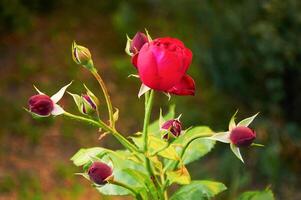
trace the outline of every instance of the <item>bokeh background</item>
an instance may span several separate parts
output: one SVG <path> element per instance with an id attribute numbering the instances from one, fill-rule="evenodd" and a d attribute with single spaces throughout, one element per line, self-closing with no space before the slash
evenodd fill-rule
<path id="1" fill-rule="evenodd" d="M 81 83 L 86 83 L 93 91 L 99 91 L 97 83 L 90 74 L 72 61 L 70 49 L 73 40 L 88 47 L 92 52 L 94 61 L 108 86 L 114 105 L 120 109 L 121 115 L 117 127 L 124 133 L 131 134 L 142 128 L 143 101 L 137 98 L 140 81 L 126 76 L 135 72 L 128 57 L 124 52 L 127 34 L 132 37 L 136 31 L 148 29 L 153 38 L 165 36 L 178 37 L 194 52 L 193 63 L 189 72 L 196 81 L 197 89 L 195 97 L 175 97 L 169 102 L 164 95 L 157 93 L 153 119 L 158 116 L 159 107 L 166 109 L 170 103 L 177 103 L 177 113 L 183 113 L 183 122 L 186 128 L 192 125 L 206 124 L 216 131 L 225 130 L 232 114 L 239 108 L 239 118 L 248 117 L 258 111 L 262 112 L 253 124 L 258 136 L 257 142 L 264 144 L 265 148 L 250 148 L 242 151 L 246 161 L 245 166 L 234 156 L 227 145 L 217 144 L 215 149 L 205 157 L 189 166 L 195 179 L 209 179 L 224 182 L 229 189 L 216 199 L 233 200 L 243 191 L 270 187 L 279 200 L 301 200 L 300 184 L 301 180 L 301 66 L 301 1 L 297 0 L 233 0 L 221 1 L 199 0 L 148 0 L 144 1 L 100 0 L 81 1 L 69 0 L 0 0 L 0 142 L 0 199 L 17 199 L 28 200 L 51 199 L 113 199 L 108 197 L 103 197 L 94 190 L 87 181 L 73 174 L 81 170 L 73 166 L 69 158 L 81 147 L 103 146 L 114 148 L 120 148 L 119 144 L 110 136 L 101 141 L 97 140 L 98 136 L 97 130 L 82 124 L 59 117 L 55 119 L 34 120 L 23 109 L 27 104 L 28 97 L 34 94 L 33 84 L 51 95 L 71 80 L 76 80 L 69 91 L 79 93 L 85 91 Z M 66 95 L 61 104 L 68 110 L 77 112 L 70 96 Z M 101 113 L 106 117 L 105 108 L 103 104 Z"/>

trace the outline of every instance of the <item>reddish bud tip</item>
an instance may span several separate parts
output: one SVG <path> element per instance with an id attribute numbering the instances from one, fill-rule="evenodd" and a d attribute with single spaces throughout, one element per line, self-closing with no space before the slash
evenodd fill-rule
<path id="1" fill-rule="evenodd" d="M 251 145 L 253 141 L 256 137 L 256 132 L 251 129 L 247 127 L 239 126 L 237 127 L 236 127 L 231 130 L 230 137 L 231 142 L 238 147 L 247 147 Z"/>
<path id="2" fill-rule="evenodd" d="M 182 123 L 177 119 L 172 119 L 174 120 L 169 120 L 164 123 L 161 128 L 161 129 L 170 131 L 170 133 L 174 134 L 172 135 L 176 137 L 180 136 L 182 129 Z M 168 133 L 163 136 L 164 139 L 168 139 Z"/>
<path id="3" fill-rule="evenodd" d="M 88 170 L 88 174 L 90 178 L 90 180 L 97 184 L 102 185 L 106 183 L 107 182 L 106 179 L 112 175 L 112 171 L 111 167 L 104 163 L 100 162 L 94 162 L 90 167 Z"/>
<path id="4" fill-rule="evenodd" d="M 83 99 L 95 110 L 97 106 L 96 105 L 96 104 L 89 95 L 85 94 L 81 96 L 83 97 Z"/>
<path id="5" fill-rule="evenodd" d="M 139 32 L 138 31 L 132 40 L 130 47 L 130 52 L 134 54 L 137 54 L 140 50 L 144 44 L 148 42 L 147 36 L 143 33 Z"/>
<path id="6" fill-rule="evenodd" d="M 42 116 L 46 116 L 50 115 L 54 107 L 54 104 L 50 97 L 46 95 L 40 94 L 32 96 L 31 96 L 28 102 L 29 106 L 29 110 L 34 113 Z"/>

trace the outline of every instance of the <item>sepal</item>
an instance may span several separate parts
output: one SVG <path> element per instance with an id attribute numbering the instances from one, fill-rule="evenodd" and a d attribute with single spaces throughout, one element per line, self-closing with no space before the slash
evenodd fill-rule
<path id="1" fill-rule="evenodd" d="M 138 98 L 139 98 L 144 94 L 150 90 L 152 89 L 147 86 L 143 84 L 142 83 L 138 94 Z"/>
<path id="2" fill-rule="evenodd" d="M 241 155 L 240 150 L 238 147 L 231 143 L 230 142 L 230 147 L 232 151 L 235 155 L 238 159 L 239 158 L 244 164 L 244 161 Z"/>
<path id="3" fill-rule="evenodd" d="M 243 126 L 248 127 L 256 117 L 259 113 L 259 112 L 254 115 L 245 119 L 241 120 L 237 125 L 238 126 Z"/>
<path id="4" fill-rule="evenodd" d="M 71 81 L 71 82 L 60 89 L 57 93 L 52 96 L 51 95 L 51 100 L 56 104 L 63 96 L 67 88 L 71 85 L 73 81 Z"/>

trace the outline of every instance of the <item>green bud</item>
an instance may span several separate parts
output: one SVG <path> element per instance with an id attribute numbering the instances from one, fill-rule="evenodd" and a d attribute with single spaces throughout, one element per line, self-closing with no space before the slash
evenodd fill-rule
<path id="1" fill-rule="evenodd" d="M 85 46 L 77 45 L 74 40 L 74 42 L 72 44 L 72 57 L 75 62 L 80 65 L 82 65 L 86 68 L 90 70 L 91 70 L 95 69 L 93 63 L 92 59 L 91 54 L 88 48 L 84 47 Z"/>
<path id="2" fill-rule="evenodd" d="M 87 92 L 86 92 L 88 96 L 89 94 L 89 96 L 94 102 L 96 106 L 99 106 L 99 100 L 98 99 L 90 89 L 84 84 L 84 86 Z"/>

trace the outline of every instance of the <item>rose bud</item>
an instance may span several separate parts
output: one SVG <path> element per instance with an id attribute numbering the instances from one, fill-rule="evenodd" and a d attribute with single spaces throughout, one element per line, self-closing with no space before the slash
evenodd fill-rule
<path id="1" fill-rule="evenodd" d="M 106 183 L 107 183 L 107 179 L 112 176 L 112 170 L 110 166 L 102 162 L 95 162 L 89 167 L 88 171 L 88 174 L 90 178 L 90 180 L 97 184 L 102 185 Z"/>
<path id="2" fill-rule="evenodd" d="M 129 51 L 134 54 L 138 53 L 144 44 L 148 42 L 148 38 L 147 37 L 144 33 L 138 32 L 137 32 L 133 39 L 132 39 Z"/>
<path id="3" fill-rule="evenodd" d="M 82 97 L 83 101 L 82 108 L 82 112 L 85 114 L 89 114 L 93 112 L 97 109 L 97 106 L 93 99 L 88 95 L 87 94 L 83 94 Z"/>
<path id="4" fill-rule="evenodd" d="M 42 94 L 38 94 L 31 97 L 30 98 L 28 102 L 29 106 L 29 111 L 33 113 L 37 114 L 41 116 L 49 116 L 51 113 L 54 107 L 54 104 L 50 97 L 46 95 Z"/>
<path id="5" fill-rule="evenodd" d="M 71 81 L 70 83 L 61 88 L 59 91 L 50 97 L 39 90 L 34 86 L 34 87 L 38 93 L 37 95 L 34 95 L 29 98 L 28 103 L 28 107 L 29 107 L 27 111 L 34 115 L 36 117 L 46 117 L 52 115 L 56 116 L 59 115 L 63 114 L 65 112 L 61 106 L 57 104 L 63 96 L 66 90 L 72 83 Z"/>
<path id="6" fill-rule="evenodd" d="M 192 56 L 192 52 L 187 48 L 184 45 L 180 40 L 173 38 L 166 38 L 159 38 L 152 41 L 144 44 L 137 55 L 132 58 L 133 65 L 137 67 L 140 79 L 141 79 L 142 83 L 152 89 L 170 93 L 178 95 L 194 95 L 195 85 L 193 79 L 185 74 L 191 64 Z"/>
<path id="7" fill-rule="evenodd" d="M 164 140 L 169 138 L 169 132 L 175 137 L 176 137 L 180 136 L 182 129 L 182 123 L 177 119 L 171 119 L 173 120 L 169 120 L 162 124 L 164 125 L 161 126 L 161 130 L 164 130 L 169 131 L 167 133 L 163 135 Z"/>
<path id="8" fill-rule="evenodd" d="M 230 139 L 232 143 L 238 147 L 246 147 L 250 146 L 256 137 L 256 132 L 251 129 L 247 127 L 242 126 L 238 126 L 234 128 L 233 128 L 230 133 Z"/>
<path id="9" fill-rule="evenodd" d="M 95 70 L 93 63 L 91 54 L 88 48 L 84 47 L 85 46 L 77 45 L 74 41 L 72 44 L 72 57 L 75 62 L 80 65 L 81 65 L 90 70 Z"/>

